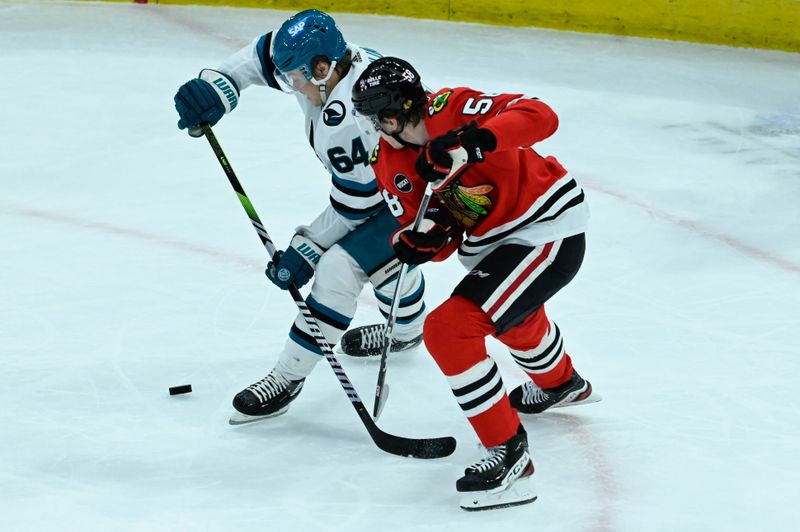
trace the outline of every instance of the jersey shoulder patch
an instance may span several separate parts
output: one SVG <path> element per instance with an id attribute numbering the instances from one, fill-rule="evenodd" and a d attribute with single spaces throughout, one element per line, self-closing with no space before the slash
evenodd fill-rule
<path id="1" fill-rule="evenodd" d="M 428 108 L 428 115 L 433 116 L 438 113 L 442 111 L 446 106 L 450 97 L 453 93 L 453 90 L 448 90 L 435 96 L 431 102 Z"/>
<path id="2" fill-rule="evenodd" d="M 372 151 L 369 161 L 371 166 L 375 166 L 378 162 L 380 147 L 380 143 L 379 143 L 377 144 L 376 144 Z"/>

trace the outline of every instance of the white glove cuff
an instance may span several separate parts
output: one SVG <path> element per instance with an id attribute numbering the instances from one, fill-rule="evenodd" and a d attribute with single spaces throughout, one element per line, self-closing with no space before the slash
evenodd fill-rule
<path id="1" fill-rule="evenodd" d="M 220 72 L 210 69 L 205 69 L 200 72 L 199 78 L 204 80 L 211 84 L 211 85 L 218 94 L 225 108 L 225 114 L 229 113 L 237 107 L 239 94 L 235 84 L 231 78 Z"/>
<path id="2" fill-rule="evenodd" d="M 311 240 L 304 236 L 299 234 L 295 234 L 290 243 L 291 247 L 296 249 L 299 254 L 304 258 L 313 269 L 315 269 L 321 257 L 325 251 Z"/>

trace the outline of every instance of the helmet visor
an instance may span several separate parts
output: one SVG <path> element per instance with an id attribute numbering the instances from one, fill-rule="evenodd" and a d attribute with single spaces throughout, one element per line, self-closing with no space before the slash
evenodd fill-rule
<path id="1" fill-rule="evenodd" d="M 382 131 L 381 122 L 381 118 L 377 115 L 366 115 L 365 117 L 367 118 L 369 122 L 375 130 L 379 132 Z"/>
<path id="2" fill-rule="evenodd" d="M 310 84 L 310 81 L 300 69 L 297 69 L 284 73 L 276 69 L 274 72 L 274 76 L 278 83 L 282 91 L 289 93 L 297 92 L 301 92 L 303 88 Z"/>
<path id="3" fill-rule="evenodd" d="M 316 79 L 306 67 L 301 67 L 284 73 L 277 69 L 274 71 L 274 75 L 280 86 L 284 92 L 302 92 L 305 87 L 309 84 L 319 86 L 326 84 L 330 79 L 338 62 L 334 61 L 329 66 L 327 74 L 324 78 Z"/>

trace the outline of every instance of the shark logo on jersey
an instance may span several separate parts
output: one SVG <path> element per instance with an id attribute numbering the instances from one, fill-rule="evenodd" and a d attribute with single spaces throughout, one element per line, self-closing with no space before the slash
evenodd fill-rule
<path id="1" fill-rule="evenodd" d="M 323 111 L 323 122 L 328 126 L 335 127 L 342 123 L 346 115 L 344 104 L 338 100 L 334 100 L 328 104 L 328 105 Z"/>
<path id="2" fill-rule="evenodd" d="M 408 177 L 401 173 L 397 173 L 394 178 L 394 184 L 396 188 L 399 192 L 405 193 L 409 193 L 413 190 L 413 186 L 411 182 Z"/>

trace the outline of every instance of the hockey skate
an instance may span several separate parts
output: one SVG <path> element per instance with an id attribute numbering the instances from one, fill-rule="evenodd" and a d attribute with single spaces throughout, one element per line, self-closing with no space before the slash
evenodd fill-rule
<path id="1" fill-rule="evenodd" d="M 554 388 L 542 389 L 538 387 L 531 381 L 527 381 L 510 392 L 509 399 L 511 406 L 521 413 L 532 414 L 540 413 L 552 407 L 558 407 L 597 402 L 601 400 L 600 396 L 593 392 L 590 382 L 583 378 L 574 370 L 572 377 L 564 383 Z"/>
<path id="2" fill-rule="evenodd" d="M 520 424 L 517 434 L 507 441 L 495 447 L 487 449 L 488 456 L 479 462 L 465 469 L 465 475 L 456 482 L 456 490 L 462 494 L 460 505 L 462 509 L 469 511 L 487 510 L 520 505 L 534 502 L 537 497 L 532 478 L 534 471 L 534 466 L 528 451 L 527 433 Z"/>
<path id="3" fill-rule="evenodd" d="M 297 396 L 302 389 L 305 379 L 294 381 L 287 379 L 279 371 L 273 370 L 268 376 L 237 393 L 233 400 L 233 405 L 236 411 L 229 419 L 230 425 L 240 425 L 278 416 L 286 412 L 290 404 Z"/>
<path id="4" fill-rule="evenodd" d="M 347 355 L 355 357 L 381 357 L 384 341 L 386 328 L 386 324 L 375 324 L 373 325 L 363 326 L 352 329 L 346 332 L 341 339 L 340 344 L 340 348 L 341 352 Z M 390 354 L 409 350 L 419 345 L 422 341 L 423 336 L 421 334 L 409 340 L 400 340 L 396 338 L 392 339 L 390 350 Z"/>

